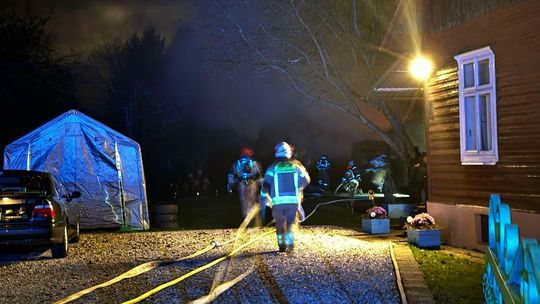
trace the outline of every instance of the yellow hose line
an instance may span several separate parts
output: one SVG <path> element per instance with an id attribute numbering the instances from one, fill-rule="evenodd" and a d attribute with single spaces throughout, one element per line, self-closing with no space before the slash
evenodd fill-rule
<path id="1" fill-rule="evenodd" d="M 172 261 L 154 261 L 145 263 L 135 267 L 112 279 L 103 283 L 88 288 L 80 291 L 67 297 L 57 301 L 53 304 L 62 304 L 70 302 L 77 299 L 98 289 L 109 286 L 118 282 L 124 279 L 130 278 L 134 277 L 158 267 L 164 265 L 172 264 L 183 260 L 190 259 L 205 253 L 213 249 L 217 246 L 217 243 L 213 241 L 210 245 L 188 256 Z"/>
<path id="2" fill-rule="evenodd" d="M 169 287 L 174 285 L 189 277 L 194 275 L 215 265 L 221 262 L 234 255 L 246 247 L 268 235 L 275 233 L 275 228 L 270 231 L 266 232 L 255 238 L 241 245 L 226 255 L 211 262 L 193 270 L 185 274 L 178 278 L 161 285 L 160 285 L 136 298 L 124 302 L 121 304 L 128 304 L 137 303 L 162 290 Z"/>
<path id="3" fill-rule="evenodd" d="M 229 289 L 242 280 L 254 271 L 254 268 L 252 268 L 247 271 L 233 279 L 223 283 L 212 289 L 209 294 L 206 295 L 200 298 L 193 301 L 191 301 L 187 304 L 204 304 L 209 303 L 217 298 L 221 294 Z"/>

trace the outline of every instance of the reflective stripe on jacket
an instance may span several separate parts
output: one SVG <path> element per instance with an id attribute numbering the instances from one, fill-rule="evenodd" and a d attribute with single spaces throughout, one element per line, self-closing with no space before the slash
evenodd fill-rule
<path id="1" fill-rule="evenodd" d="M 265 174 L 263 184 L 261 191 L 261 196 L 270 198 L 272 205 L 287 204 L 297 204 L 301 202 L 302 198 L 302 190 L 310 183 L 310 178 L 304 166 L 297 160 L 278 159 L 274 164 L 269 167 Z"/>

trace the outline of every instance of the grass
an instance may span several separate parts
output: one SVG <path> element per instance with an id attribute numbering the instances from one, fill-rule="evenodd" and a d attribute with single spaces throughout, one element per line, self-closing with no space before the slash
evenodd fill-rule
<path id="1" fill-rule="evenodd" d="M 484 303 L 482 287 L 482 277 L 485 270 L 485 264 L 472 261 L 466 258 L 460 258 L 450 252 L 439 250 L 426 250 L 420 249 L 414 246 L 410 246 L 414 256 L 418 262 L 428 285 L 432 292 L 437 303 Z"/>

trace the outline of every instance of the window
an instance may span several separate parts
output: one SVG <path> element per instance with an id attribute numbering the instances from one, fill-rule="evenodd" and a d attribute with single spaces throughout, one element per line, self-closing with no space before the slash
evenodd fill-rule
<path id="1" fill-rule="evenodd" d="M 481 236 L 480 237 L 480 243 L 487 244 L 489 243 L 489 219 L 488 215 L 481 214 L 480 217 L 480 232 Z"/>
<path id="2" fill-rule="evenodd" d="M 494 52 L 488 47 L 455 56 L 458 66 L 459 94 L 460 132 L 460 139 L 461 161 L 462 165 L 494 165 L 498 160 L 496 106 L 495 61 Z"/>
<path id="3" fill-rule="evenodd" d="M 55 177 L 51 175 L 51 180 L 53 187 L 52 187 L 56 193 L 56 196 L 60 198 L 62 198 L 67 192 L 65 188 L 62 184 L 62 183 L 58 181 Z"/>

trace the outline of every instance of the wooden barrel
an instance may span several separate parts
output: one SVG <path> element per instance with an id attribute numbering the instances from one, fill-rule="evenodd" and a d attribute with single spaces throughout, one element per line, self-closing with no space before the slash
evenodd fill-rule
<path id="1" fill-rule="evenodd" d="M 152 227 L 159 228 L 178 228 L 178 206 L 175 204 L 160 204 L 152 206 L 151 211 L 151 223 Z"/>

